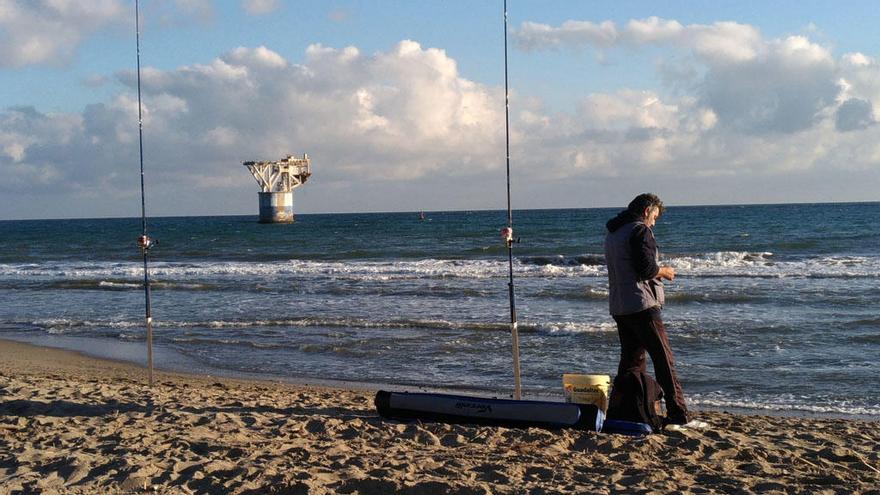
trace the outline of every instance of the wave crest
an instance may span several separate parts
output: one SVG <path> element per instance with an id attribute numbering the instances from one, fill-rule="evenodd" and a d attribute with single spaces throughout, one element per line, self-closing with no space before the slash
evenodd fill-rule
<path id="1" fill-rule="evenodd" d="M 507 261 L 499 259 L 425 259 L 401 261 L 330 261 L 296 260 L 264 262 L 155 262 L 150 269 L 157 286 L 185 290 L 209 290 L 218 283 L 228 283 L 243 279 L 254 280 L 328 279 L 373 282 L 428 279 L 480 279 L 503 278 L 507 276 Z M 700 254 L 678 254 L 665 256 L 662 262 L 673 266 L 681 277 L 782 277 L 880 278 L 880 256 L 830 256 L 799 259 L 779 259 L 771 252 L 720 251 Z M 72 288 L 97 288 L 115 290 L 139 288 L 143 268 L 136 263 L 96 262 L 83 263 L 48 261 L 40 264 L 0 264 L 0 284 L 67 284 Z M 571 277 L 605 277 L 606 271 L 602 255 L 586 254 L 575 256 L 527 256 L 515 259 L 515 275 L 524 278 Z"/>
<path id="2" fill-rule="evenodd" d="M 153 320 L 153 329 L 190 329 L 195 328 L 218 329 L 241 329 L 257 327 L 305 327 L 399 329 L 409 328 L 447 330 L 486 331 L 510 331 L 510 323 L 505 321 L 493 322 L 469 322 L 441 320 L 419 319 L 371 320 L 352 318 L 302 317 L 298 318 L 287 318 L 252 320 L 171 321 Z M 88 329 L 101 328 L 118 330 L 139 328 L 143 325 L 142 321 L 127 321 L 107 320 L 101 321 L 58 319 L 31 321 L 31 325 L 53 334 L 75 333 L 77 329 Z M 586 333 L 609 332 L 615 330 L 614 324 L 609 322 L 580 322 L 565 321 L 536 323 L 528 322 L 519 322 L 518 327 L 521 332 L 546 333 Z"/>

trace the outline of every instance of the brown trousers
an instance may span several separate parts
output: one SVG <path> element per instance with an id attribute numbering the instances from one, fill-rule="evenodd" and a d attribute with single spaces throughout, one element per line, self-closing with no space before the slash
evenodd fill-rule
<path id="1" fill-rule="evenodd" d="M 618 377 L 630 371 L 639 372 L 646 372 L 646 352 L 651 356 L 657 381 L 663 389 L 666 400 L 667 414 L 667 422 L 676 423 L 687 423 L 687 410 L 682 389 L 676 373 L 674 357 L 668 339 L 667 334 L 658 309 L 649 309 L 632 315 L 614 316 L 617 325 L 621 348 L 621 355 L 618 370 Z"/>

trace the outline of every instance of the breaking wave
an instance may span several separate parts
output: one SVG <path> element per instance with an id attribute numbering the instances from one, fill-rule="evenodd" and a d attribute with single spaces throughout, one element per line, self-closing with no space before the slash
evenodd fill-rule
<path id="1" fill-rule="evenodd" d="M 153 329 L 242 329 L 259 327 L 304 328 L 322 327 L 327 328 L 377 329 L 419 329 L 489 331 L 510 331 L 509 322 L 468 322 L 422 319 L 370 320 L 355 318 L 302 317 L 292 318 L 253 320 L 170 321 L 153 320 Z M 77 333 L 79 329 L 87 330 L 100 329 L 130 330 L 142 327 L 144 322 L 140 320 L 132 321 L 108 320 L 100 321 L 61 319 L 46 319 L 27 323 L 52 334 Z M 521 322 L 517 325 L 521 332 L 546 333 L 598 333 L 615 331 L 614 323 L 607 322 L 596 323 L 564 321 L 560 322 L 532 323 Z M 133 333 L 125 335 L 130 338 Z"/>
<path id="2" fill-rule="evenodd" d="M 740 397 L 729 397 L 725 394 L 714 393 L 706 394 L 688 394 L 688 402 L 696 405 L 719 409 L 729 408 L 743 410 L 784 413 L 802 413 L 880 417 L 880 408 L 875 404 L 865 404 L 820 397 L 804 397 L 792 395 L 783 395 L 771 397 L 760 397 L 744 400 Z"/>
<path id="3" fill-rule="evenodd" d="M 588 254 L 583 255 L 571 256 L 555 255 L 557 256 L 530 256 L 518 258 L 519 262 L 524 265 L 538 265 L 542 266 L 546 265 L 563 266 L 605 266 L 604 255 Z"/>
<path id="4" fill-rule="evenodd" d="M 200 262 L 196 263 L 158 262 L 151 266 L 151 275 L 155 282 L 172 289 L 195 290 L 212 289 L 210 282 L 235 283 L 239 281 L 309 279 L 347 280 L 373 282 L 427 279 L 479 279 L 507 277 L 507 261 L 494 259 L 457 260 L 425 259 L 401 261 L 330 261 L 296 260 L 265 262 Z M 703 254 L 665 256 L 663 262 L 675 267 L 680 277 L 827 278 L 880 278 L 880 257 L 852 256 L 833 256 L 783 260 L 768 252 L 748 252 L 723 251 Z M 45 283 L 66 284 L 71 288 L 132 289 L 140 287 L 142 267 L 136 263 L 96 262 L 81 263 L 51 261 L 38 264 L 0 264 L 0 285 Z M 606 270 L 599 254 L 577 256 L 531 256 L 516 259 L 514 268 L 516 277 L 534 278 L 549 277 L 590 277 L 605 276 Z"/>

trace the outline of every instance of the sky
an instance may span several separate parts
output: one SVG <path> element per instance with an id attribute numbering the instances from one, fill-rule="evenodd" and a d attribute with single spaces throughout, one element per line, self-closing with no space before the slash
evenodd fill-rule
<path id="1" fill-rule="evenodd" d="M 508 0 L 508 57 L 511 192 L 514 209 L 625 206 L 638 192 L 656 192 L 668 205 L 880 201 L 880 40 L 876 5 L 868 1 L 660 1 L 588 2 Z M 502 1 L 467 0 L 419 1 L 144 0 L 140 4 L 144 163 L 148 216 L 257 214 L 258 186 L 241 162 L 309 154 L 313 177 L 293 194 L 296 213 L 502 209 L 506 207 L 504 20 Z M 0 0 L 0 219 L 125 217 L 140 216 L 135 4 L 126 0 Z"/>

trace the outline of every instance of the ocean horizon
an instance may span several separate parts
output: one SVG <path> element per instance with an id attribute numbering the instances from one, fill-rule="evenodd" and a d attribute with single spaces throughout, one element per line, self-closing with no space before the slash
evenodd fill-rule
<path id="1" fill-rule="evenodd" d="M 295 216 L 326 215 L 394 214 L 409 213 L 413 214 L 426 213 L 496 212 L 507 211 L 501 208 L 475 208 L 471 209 L 441 209 L 387 210 L 304 212 L 295 211 Z M 665 205 L 674 208 L 703 207 L 777 206 L 832 205 L 839 205 L 880 204 L 880 200 L 853 200 L 855 201 L 795 202 L 720 203 L 712 204 L 683 204 Z M 141 220 L 141 216 L 125 215 L 127 216 L 85 216 L 17 218 L 0 219 L 0 222 L 10 222 L 43 220 L 50 221 L 79 220 L 113 220 L 134 219 Z M 249 217 L 258 218 L 256 204 L 253 213 L 224 213 L 205 215 L 155 215 L 147 214 L 147 222 L 152 219 L 234 217 Z M 570 210 L 605 210 L 624 209 L 625 205 L 620 206 L 558 207 L 512 208 L 512 212 Z"/>

